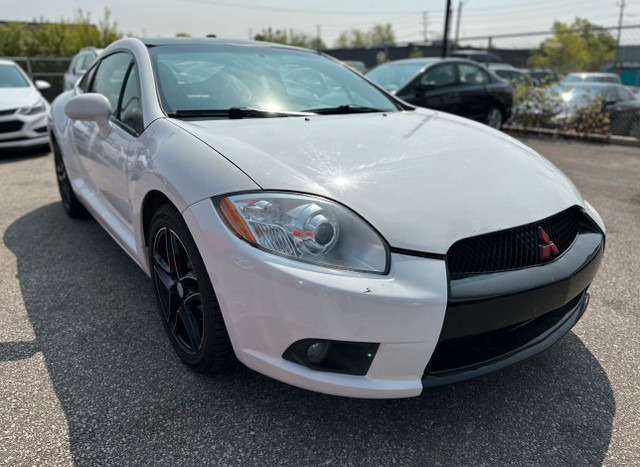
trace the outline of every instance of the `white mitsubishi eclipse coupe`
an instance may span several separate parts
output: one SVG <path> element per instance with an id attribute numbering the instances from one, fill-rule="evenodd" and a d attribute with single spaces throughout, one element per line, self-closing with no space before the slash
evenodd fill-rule
<path id="1" fill-rule="evenodd" d="M 486 126 L 457 117 L 407 105 L 342 64 L 317 52 L 273 44 L 209 39 L 126 39 L 111 44 L 73 90 L 60 95 L 51 106 L 50 137 L 64 210 L 74 218 L 89 211 L 152 279 L 161 319 L 178 356 L 195 371 L 219 371 L 239 360 L 254 370 L 299 387 L 342 396 L 382 398 L 418 396 L 425 388 L 461 381 L 494 371 L 539 353 L 561 338 L 580 319 L 588 304 L 590 286 L 604 253 L 604 225 L 599 215 L 555 166 L 521 143 Z"/>

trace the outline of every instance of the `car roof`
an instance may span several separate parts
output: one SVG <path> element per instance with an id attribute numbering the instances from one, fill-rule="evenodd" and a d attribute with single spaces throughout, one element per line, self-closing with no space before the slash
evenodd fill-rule
<path id="1" fill-rule="evenodd" d="M 512 65 L 508 64 L 494 63 L 490 63 L 489 65 L 489 69 L 494 70 L 503 70 L 514 71 L 522 73 L 524 73 L 525 72 L 521 69 L 517 68 Z"/>
<path id="2" fill-rule="evenodd" d="M 16 62 L 12 60 L 4 59 L 0 59 L 0 64 L 5 65 L 9 65 L 18 66 Z"/>
<path id="3" fill-rule="evenodd" d="M 105 48 L 99 48 L 92 46 L 88 46 L 81 49 L 80 49 L 78 53 L 89 51 L 92 51 L 96 53 L 96 54 L 100 54 L 104 49 Z"/>
<path id="4" fill-rule="evenodd" d="M 314 52 L 313 50 L 284 44 L 259 41 L 240 40 L 208 37 L 202 38 L 180 37 L 174 37 L 170 38 L 138 38 L 146 47 L 181 45 L 206 45 L 229 46 L 260 47 L 273 47 L 284 48 Z"/>
<path id="5" fill-rule="evenodd" d="M 611 76 L 619 76 L 614 73 L 602 72 L 572 72 L 567 75 L 591 76 L 604 76 L 602 77 Z"/>
<path id="6" fill-rule="evenodd" d="M 444 58 L 436 57 L 423 57 L 421 58 L 414 58 L 395 60 L 388 62 L 380 64 L 380 66 L 387 65 L 401 64 L 406 63 L 410 63 L 426 65 L 430 65 L 435 63 L 454 62 L 463 62 L 470 63 L 476 65 L 483 65 L 475 61 L 457 57 L 448 57 Z"/>
<path id="7" fill-rule="evenodd" d="M 623 86 L 619 83 L 607 82 L 574 82 L 576 83 L 571 83 L 559 84 L 566 88 L 601 88 L 614 87 L 618 87 Z"/>

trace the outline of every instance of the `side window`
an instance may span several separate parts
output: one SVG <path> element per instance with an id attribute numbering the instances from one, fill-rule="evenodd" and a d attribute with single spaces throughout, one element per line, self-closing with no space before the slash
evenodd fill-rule
<path id="1" fill-rule="evenodd" d="M 623 101 L 627 101 L 636 99 L 632 92 L 627 89 L 623 87 L 617 87 L 616 90 L 617 90 L 618 100 Z"/>
<path id="2" fill-rule="evenodd" d="M 139 133 L 143 131 L 144 127 L 141 100 L 140 84 L 138 74 L 137 65 L 134 63 L 131 68 L 126 79 L 118 112 L 119 120 L 132 129 Z"/>
<path id="3" fill-rule="evenodd" d="M 76 68 L 76 66 L 80 57 L 79 55 L 76 55 L 71 61 L 68 71 L 71 72 L 75 72 Z"/>
<path id="4" fill-rule="evenodd" d="M 602 94 L 602 98 L 603 104 L 606 103 L 615 103 L 619 101 L 620 100 L 614 88 L 608 88 L 610 89 L 605 89 Z"/>
<path id="5" fill-rule="evenodd" d="M 113 116 L 117 110 L 120 93 L 126 73 L 133 58 L 127 53 L 119 52 L 108 56 L 101 60 L 96 71 L 91 88 L 91 92 L 99 93 L 105 96 L 110 102 Z"/>
<path id="6" fill-rule="evenodd" d="M 461 84 L 474 85 L 485 84 L 489 81 L 487 75 L 483 69 L 478 66 L 470 64 L 458 64 L 460 80 Z"/>
<path id="7" fill-rule="evenodd" d="M 428 69 L 421 78 L 421 84 L 439 87 L 451 85 L 456 83 L 456 70 L 454 64 L 444 64 Z"/>
<path id="8" fill-rule="evenodd" d="M 74 73 L 80 73 L 84 70 L 86 70 L 89 64 L 87 63 L 89 55 L 85 53 L 78 56 L 75 62 L 74 71 Z"/>
<path id="9" fill-rule="evenodd" d="M 88 92 L 88 90 L 90 82 L 95 70 L 95 67 L 91 68 L 93 69 L 87 71 L 83 76 L 78 83 L 78 88 L 82 91 L 80 92 L 84 93 Z"/>

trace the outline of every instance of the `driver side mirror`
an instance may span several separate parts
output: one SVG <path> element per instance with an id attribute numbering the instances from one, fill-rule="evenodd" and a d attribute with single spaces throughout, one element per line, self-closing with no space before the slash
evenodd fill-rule
<path id="1" fill-rule="evenodd" d="M 36 80 L 34 83 L 35 87 L 40 91 L 46 90 L 50 88 L 51 88 L 51 84 L 49 82 L 42 80 Z"/>
<path id="2" fill-rule="evenodd" d="M 65 113 L 68 118 L 75 120 L 88 121 L 92 121 L 96 122 L 100 133 L 103 137 L 107 137 L 111 130 L 111 124 L 110 120 L 111 110 L 111 106 L 108 100 L 104 95 L 96 93 L 88 93 L 72 97 L 67 103 L 65 107 Z"/>

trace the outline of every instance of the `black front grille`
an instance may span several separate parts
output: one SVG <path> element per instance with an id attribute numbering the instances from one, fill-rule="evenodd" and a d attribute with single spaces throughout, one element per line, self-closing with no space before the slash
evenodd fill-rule
<path id="1" fill-rule="evenodd" d="M 500 329 L 475 335 L 449 339 L 439 342 L 428 364 L 423 377 L 433 374 L 462 371 L 478 365 L 485 365 L 495 360 L 507 357 L 515 352 L 525 349 L 534 341 L 542 335 L 557 326 L 568 314 L 572 313 L 585 296 L 585 290 L 561 307 L 546 313 L 536 318 Z"/>
<path id="2" fill-rule="evenodd" d="M 12 109 L 0 110 L 0 116 L 10 115 L 16 112 L 17 110 L 17 108 Z"/>
<path id="3" fill-rule="evenodd" d="M 567 250 L 573 243 L 579 231 L 580 223 L 583 217 L 578 207 L 573 207 L 546 219 L 519 227 L 460 240 L 453 245 L 447 254 L 449 273 L 452 279 L 478 274 L 518 269 L 538 265 L 556 258 Z M 546 259 L 542 257 L 542 241 L 540 237 L 540 227 L 548 234 L 550 239 L 557 247 L 559 252 Z"/>
<path id="4" fill-rule="evenodd" d="M 0 122 L 0 133 L 6 133 L 18 131 L 23 127 L 23 122 L 15 120 L 10 121 Z"/>

